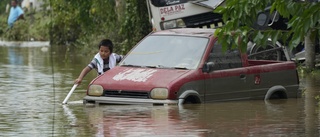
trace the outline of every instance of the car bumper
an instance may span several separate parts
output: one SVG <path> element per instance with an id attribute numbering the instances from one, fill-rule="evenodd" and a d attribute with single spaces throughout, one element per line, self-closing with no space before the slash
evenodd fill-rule
<path id="1" fill-rule="evenodd" d="M 85 96 L 83 100 L 84 100 L 84 103 L 90 103 L 107 104 L 124 104 L 128 105 L 133 104 L 167 104 L 169 105 L 174 104 L 178 104 L 178 100 L 162 100 L 146 99 L 128 98 L 109 97 L 103 97 L 89 96 Z"/>

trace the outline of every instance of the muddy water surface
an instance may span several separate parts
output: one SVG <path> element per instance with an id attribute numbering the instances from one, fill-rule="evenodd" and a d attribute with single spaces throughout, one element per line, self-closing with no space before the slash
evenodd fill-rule
<path id="1" fill-rule="evenodd" d="M 233 136 L 272 137 L 314 137 L 320 135 L 319 126 L 320 117 L 317 97 L 320 91 L 320 76 L 306 77 L 301 78 L 301 88 L 306 89 L 301 99 L 276 100 L 269 102 L 265 102 L 260 100 L 248 101 L 222 102 L 218 103 L 195 105 L 186 105 L 182 107 L 172 106 L 132 105 L 131 106 L 113 105 L 91 105 L 83 106 L 81 100 L 85 94 L 86 85 L 97 75 L 93 72 L 90 72 L 81 85 L 75 91 L 69 100 L 68 105 L 61 105 L 61 103 L 67 95 L 73 84 L 74 79 L 78 76 L 83 67 L 87 65 L 92 57 L 74 54 L 65 56 L 65 52 L 57 50 L 51 51 L 49 47 L 10 47 L 0 46 L 0 97 L 1 101 L 0 110 L 0 136 L 60 136 L 86 137 L 90 136 L 121 137 L 147 137 L 151 136 L 162 137 L 166 137 L 170 136 L 175 137 L 205 137 L 224 136 L 229 137 Z"/>

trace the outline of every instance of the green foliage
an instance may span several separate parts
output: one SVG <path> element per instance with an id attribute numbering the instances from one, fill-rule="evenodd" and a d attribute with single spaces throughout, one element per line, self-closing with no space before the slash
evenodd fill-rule
<path id="1" fill-rule="evenodd" d="M 151 26 L 148 21 L 148 13 L 146 5 L 146 1 L 136 0 L 126 0 L 126 6 L 125 19 L 124 17 L 123 23 L 120 30 L 120 34 L 122 34 L 126 39 L 124 42 L 124 50 L 127 51 L 130 49 L 139 41 L 146 35 L 151 32 Z"/>
<path id="2" fill-rule="evenodd" d="M 29 28 L 26 22 L 27 21 L 22 20 L 20 21 L 15 22 L 14 27 L 10 29 L 5 33 L 4 38 L 6 38 L 8 40 L 19 41 L 23 41 L 24 39 L 24 41 L 28 40 L 28 28 Z"/>
<path id="3" fill-rule="evenodd" d="M 0 0 L 0 36 L 4 34 L 6 32 L 7 26 L 7 21 L 6 23 L 7 19 L 8 13 L 4 12 L 6 11 L 6 7 L 8 3 L 9 5 L 10 1 L 11 0 Z"/>
<path id="4" fill-rule="evenodd" d="M 274 44 L 277 40 L 286 41 L 290 41 L 289 45 L 290 49 L 296 46 L 303 41 L 305 36 L 308 31 L 313 30 L 318 30 L 315 32 L 319 33 L 320 9 L 320 3 L 296 2 L 292 0 L 228 0 L 226 2 L 226 6 L 217 8 L 214 12 L 218 13 L 223 14 L 223 19 L 226 25 L 216 31 L 215 35 L 222 38 L 219 39 L 219 41 L 222 45 L 226 46 L 230 44 L 235 45 L 242 49 L 243 52 L 245 52 L 248 41 L 251 40 L 260 45 L 266 45 L 267 39 L 271 38 Z M 258 12 L 263 10 L 271 3 L 271 8 L 270 13 L 277 11 L 281 16 L 289 19 L 288 27 L 289 31 L 285 30 L 272 30 L 274 29 L 258 30 L 254 29 L 252 26 L 256 20 Z M 229 40 L 234 38 L 236 41 Z"/>
<path id="5" fill-rule="evenodd" d="M 0 0 L 0 15 L 3 14 L 5 14 L 5 11 L 7 4 L 10 4 L 11 0 Z"/>
<path id="6" fill-rule="evenodd" d="M 101 39 L 107 38 L 112 40 L 116 44 L 115 51 L 121 54 L 125 54 L 137 42 L 151 30 L 151 26 L 149 24 L 147 16 L 147 9 L 145 1 L 135 0 L 94 0 L 87 1 L 87 0 L 72 1 L 58 0 L 51 0 L 50 2 L 52 9 L 51 15 L 52 17 L 52 22 L 50 32 L 52 37 L 51 41 L 56 44 L 63 45 L 70 43 L 76 47 L 87 50 L 87 52 L 93 52 L 97 50 L 97 45 Z"/>
<path id="7" fill-rule="evenodd" d="M 33 13 L 33 11 L 25 13 L 26 21 L 18 21 L 10 32 L 5 33 L 7 28 L 6 17 L 0 18 L 1 25 L 0 30 L 0 35 L 3 34 L 6 39 L 13 40 L 27 40 L 32 37 L 36 40 L 47 40 L 50 38 L 51 43 L 57 45 L 72 45 L 67 48 L 69 50 L 82 49 L 84 53 L 92 53 L 97 51 L 97 46 L 100 40 L 107 38 L 112 40 L 115 45 L 115 52 L 121 54 L 125 54 L 140 40 L 151 31 L 151 26 L 148 21 L 148 15 L 146 1 L 136 0 L 79 0 L 75 1 L 57 0 L 44 0 L 45 4 L 43 5 L 41 13 Z"/>
<path id="8" fill-rule="evenodd" d="M 289 22 L 288 26 L 290 29 L 290 34 L 293 34 L 292 40 L 290 41 L 290 45 L 295 46 L 299 44 L 300 42 L 304 40 L 304 38 L 308 31 L 315 29 L 319 30 L 320 24 L 319 26 L 320 16 L 316 14 L 320 14 L 320 8 L 319 10 L 320 3 L 297 2 L 288 2 L 284 0 L 281 1 L 277 1 L 273 3 L 272 7 L 278 10 L 281 15 L 288 17 L 292 17 Z M 279 8 L 280 10 L 277 9 Z"/>
<path id="9" fill-rule="evenodd" d="M 24 16 L 25 20 L 19 20 L 15 22 L 13 28 L 9 29 L 7 23 L 7 15 L 1 15 L 0 18 L 0 36 L 2 39 L 12 41 L 12 40 L 17 41 L 28 41 L 32 39 L 35 40 L 40 41 L 44 41 L 49 39 L 48 27 L 49 21 L 50 21 L 48 16 L 47 16 L 41 12 L 27 11 L 25 8 L 25 14 Z"/>
<path id="10" fill-rule="evenodd" d="M 0 36 L 1 38 L 2 34 L 3 36 L 6 31 L 8 27 L 6 26 L 8 26 L 7 23 L 7 16 L 3 15 L 0 15 Z"/>
<path id="11" fill-rule="evenodd" d="M 217 8 L 214 12 L 219 13 L 223 15 L 223 21 L 225 22 L 225 26 L 221 28 L 218 28 L 215 34 L 219 37 L 223 37 L 219 39 L 220 43 L 225 46 L 228 45 L 232 45 L 232 47 L 236 47 L 240 48 L 242 52 L 246 52 L 246 44 L 249 40 L 249 38 L 257 40 L 261 40 L 262 43 L 267 37 L 263 36 L 263 32 L 259 31 L 256 31 L 251 27 L 254 23 L 258 12 L 264 10 L 264 9 L 267 5 L 269 2 L 269 0 L 262 1 L 254 0 L 240 0 L 242 1 L 234 0 L 227 0 L 226 2 L 226 6 L 222 6 Z M 230 40 L 233 39 L 235 40 Z"/>
<path id="12" fill-rule="evenodd" d="M 88 27 L 88 24 L 92 24 L 92 20 L 91 20 L 89 15 L 89 11 L 91 4 L 92 1 L 82 0 L 73 1 L 57 0 L 51 0 L 50 3 L 52 8 L 51 15 L 52 21 L 50 33 L 51 35 L 51 39 L 52 43 L 59 44 L 65 44 L 70 42 L 74 42 L 80 37 L 81 33 L 86 33 L 86 29 L 84 29 Z"/>

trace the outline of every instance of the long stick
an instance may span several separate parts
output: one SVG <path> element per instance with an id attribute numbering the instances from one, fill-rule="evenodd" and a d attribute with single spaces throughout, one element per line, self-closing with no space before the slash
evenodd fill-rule
<path id="1" fill-rule="evenodd" d="M 71 95 L 75 89 L 78 85 L 79 84 L 74 84 L 72 88 L 69 92 L 68 94 L 62 103 L 65 104 L 66 104 Z"/>

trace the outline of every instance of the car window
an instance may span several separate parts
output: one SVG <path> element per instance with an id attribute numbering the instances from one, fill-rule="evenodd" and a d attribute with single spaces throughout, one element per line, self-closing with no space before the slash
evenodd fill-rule
<path id="1" fill-rule="evenodd" d="M 175 36 L 151 35 L 142 40 L 126 57 L 120 64 L 121 65 L 149 66 L 160 67 L 177 67 L 189 69 L 195 69 L 199 64 L 205 50 L 207 46 L 209 39 L 201 37 L 179 36 Z"/>
<path id="2" fill-rule="evenodd" d="M 223 51 L 222 46 L 222 45 L 217 42 L 216 42 L 213 47 L 211 51 L 207 62 L 213 62 L 214 64 L 214 70 L 219 70 L 235 68 L 242 67 L 241 55 L 240 54 L 239 50 L 235 49 L 231 49 L 231 47 L 227 47 L 229 48 L 225 51 Z"/>

